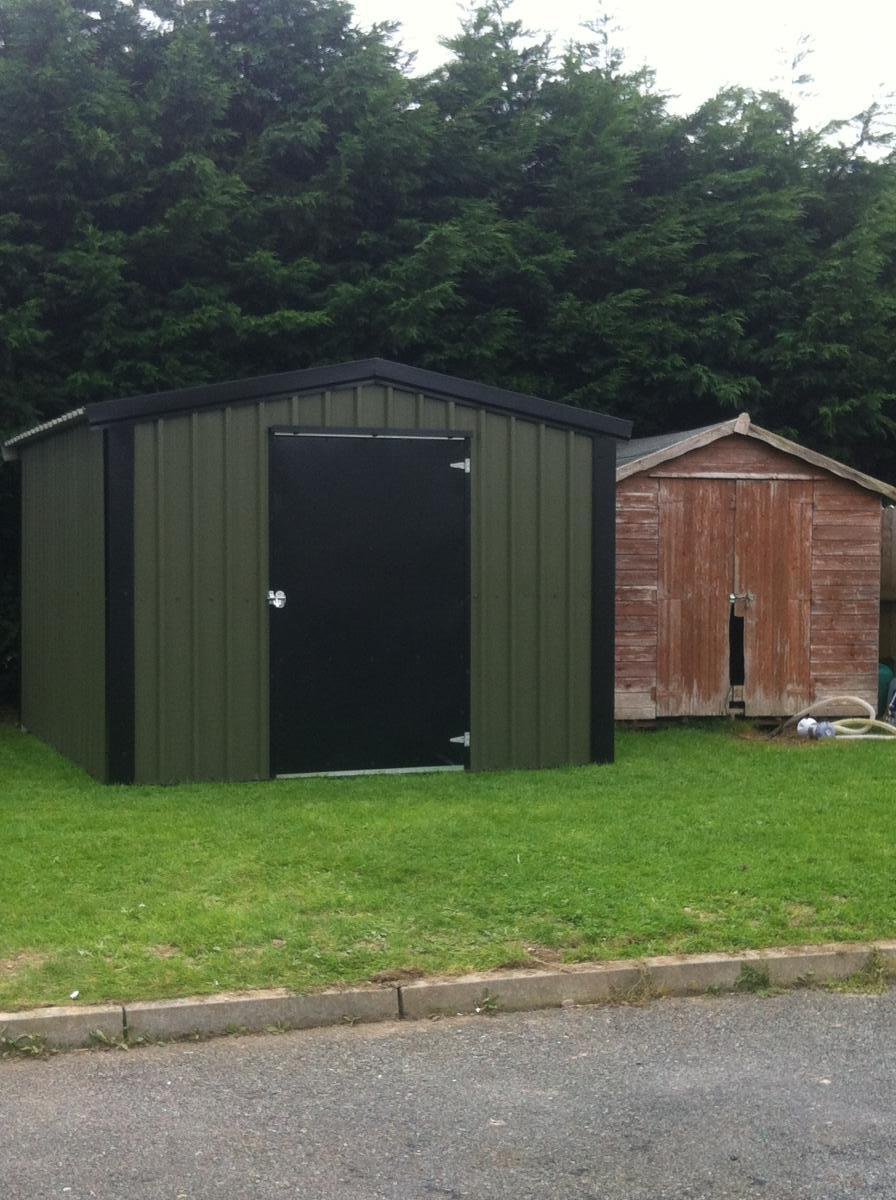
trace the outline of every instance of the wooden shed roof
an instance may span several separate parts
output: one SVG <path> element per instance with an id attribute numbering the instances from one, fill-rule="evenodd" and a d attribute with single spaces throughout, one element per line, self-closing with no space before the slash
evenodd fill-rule
<path id="1" fill-rule="evenodd" d="M 737 418 L 701 428 L 639 439 L 617 444 L 617 482 L 646 470 L 656 467 L 691 451 L 728 436 L 737 435 L 755 439 L 889 499 L 896 502 L 896 487 L 879 480 L 797 443 L 784 438 L 752 423 L 748 413 L 741 413 Z"/>

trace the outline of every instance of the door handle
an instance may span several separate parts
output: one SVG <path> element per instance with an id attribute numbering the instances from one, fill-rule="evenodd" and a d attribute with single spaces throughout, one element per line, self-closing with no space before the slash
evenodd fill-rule
<path id="1" fill-rule="evenodd" d="M 274 591 L 270 589 L 267 593 L 267 598 L 269 605 L 280 610 L 286 606 L 286 594 L 281 590 Z"/>

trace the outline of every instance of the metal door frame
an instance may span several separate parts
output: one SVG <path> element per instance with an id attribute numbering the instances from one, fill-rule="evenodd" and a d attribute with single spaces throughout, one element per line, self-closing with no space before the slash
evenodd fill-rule
<path id="1" fill-rule="evenodd" d="M 472 740 L 472 552 L 471 541 L 472 519 L 472 498 L 471 479 L 475 464 L 473 450 L 474 434 L 470 431 L 459 431 L 439 429 L 385 429 L 381 427 L 336 427 L 276 425 L 268 427 L 267 480 L 266 494 L 268 502 L 268 575 L 270 581 L 272 554 L 270 507 L 270 451 L 274 437 L 340 438 L 345 439 L 426 440 L 456 441 L 464 444 L 465 473 L 463 530 L 464 546 L 464 641 L 466 648 L 466 721 L 468 737 L 463 747 L 462 764 L 438 766 L 358 769 L 271 774 L 271 778 L 282 779 L 359 776 L 364 775 L 411 774 L 466 771 L 470 769 L 470 747 Z M 268 684 L 269 712 L 271 691 L 270 648 L 271 623 L 268 617 Z M 269 719 L 268 738 L 269 762 L 273 759 L 271 751 L 271 732 Z"/>

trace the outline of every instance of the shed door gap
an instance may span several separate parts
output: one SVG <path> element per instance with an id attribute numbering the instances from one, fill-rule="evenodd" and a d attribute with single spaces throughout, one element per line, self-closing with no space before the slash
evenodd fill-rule
<path id="1" fill-rule="evenodd" d="M 735 700 L 735 688 L 742 688 L 745 682 L 744 637 L 744 618 L 735 614 L 735 607 L 733 602 L 730 607 L 729 624 L 729 685 L 731 690 L 729 694 L 732 698 L 729 702 L 729 709 L 734 710 L 744 711 L 745 705 L 743 699 Z"/>

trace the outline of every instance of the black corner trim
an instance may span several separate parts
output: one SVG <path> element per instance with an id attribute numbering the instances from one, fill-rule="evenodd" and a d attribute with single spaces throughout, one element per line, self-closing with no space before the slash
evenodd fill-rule
<path id="1" fill-rule="evenodd" d="M 87 407 L 87 418 L 91 426 L 105 427 L 121 422 L 170 415 L 207 407 L 218 407 L 303 392 L 367 383 L 393 385 L 502 412 L 507 412 L 555 426 L 626 439 L 631 436 L 632 422 L 585 409 L 379 358 L 369 358 L 353 362 L 139 396 L 128 397 L 95 403 Z"/>
<path id="2" fill-rule="evenodd" d="M 595 436 L 592 440 L 592 606 L 591 629 L 591 760 L 598 763 L 611 763 L 614 759 L 615 643 L 615 443 Z"/>
<path id="3" fill-rule="evenodd" d="M 105 496 L 106 640 L 106 689 L 107 779 L 109 783 L 133 783 L 135 773 L 135 663 L 134 638 L 134 425 L 122 424 L 104 430 Z"/>

